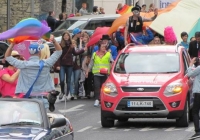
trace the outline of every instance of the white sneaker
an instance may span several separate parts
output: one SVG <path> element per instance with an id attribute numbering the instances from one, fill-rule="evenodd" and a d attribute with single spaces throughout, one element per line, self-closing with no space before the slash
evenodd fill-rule
<path id="1" fill-rule="evenodd" d="M 71 100 L 71 97 L 70 92 L 67 97 L 67 100 Z"/>
<path id="2" fill-rule="evenodd" d="M 94 106 L 97 107 L 99 106 L 99 100 L 95 100 Z"/>

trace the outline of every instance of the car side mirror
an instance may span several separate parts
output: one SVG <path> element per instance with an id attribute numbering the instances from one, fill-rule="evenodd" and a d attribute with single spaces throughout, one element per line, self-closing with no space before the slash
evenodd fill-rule
<path id="1" fill-rule="evenodd" d="M 100 74 L 105 75 L 109 74 L 108 73 L 108 69 L 106 68 L 101 68 L 100 70 Z"/>
<path id="2" fill-rule="evenodd" d="M 54 118 L 54 119 L 51 125 L 51 128 L 61 127 L 65 125 L 67 124 L 65 123 L 67 123 L 65 118 Z"/>

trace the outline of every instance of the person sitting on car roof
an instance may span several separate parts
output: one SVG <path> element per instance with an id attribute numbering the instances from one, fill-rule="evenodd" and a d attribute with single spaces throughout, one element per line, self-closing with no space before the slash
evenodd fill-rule
<path id="1" fill-rule="evenodd" d="M 109 42 L 111 40 L 109 36 L 110 35 L 102 35 L 102 38 L 100 40 L 104 45 L 105 43 L 106 49 L 106 50 L 110 52 L 112 54 L 113 60 L 115 60 L 118 54 L 117 49 L 117 47 L 113 45 Z M 93 50 L 93 53 L 98 51 L 98 48 L 100 47 L 96 46 L 95 46 Z"/>
<path id="2" fill-rule="evenodd" d="M 13 66 L 9 63 L 6 60 L 6 68 L 5 68 L 1 70 L 0 71 L 0 92 L 3 98 L 11 98 L 15 96 L 15 91 L 17 83 L 18 75 L 19 77 L 20 70 Z M 12 51 L 11 56 L 12 56 L 17 59 L 20 59 L 21 57 L 17 51 Z"/>

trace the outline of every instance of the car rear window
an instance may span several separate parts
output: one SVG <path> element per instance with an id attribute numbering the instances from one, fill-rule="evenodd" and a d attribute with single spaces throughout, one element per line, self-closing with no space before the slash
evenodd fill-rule
<path id="1" fill-rule="evenodd" d="M 130 53 L 128 54 L 122 53 L 118 59 L 114 69 L 114 72 L 119 73 L 174 73 L 179 72 L 179 54 L 177 53 Z"/>

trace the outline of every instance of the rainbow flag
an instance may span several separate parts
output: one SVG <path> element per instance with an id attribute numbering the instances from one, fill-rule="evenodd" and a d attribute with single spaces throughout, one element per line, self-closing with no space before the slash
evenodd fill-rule
<path id="1" fill-rule="evenodd" d="M 130 13 L 132 8 L 133 8 L 133 6 L 125 5 L 124 5 L 120 11 L 118 13 L 121 15 L 128 13 Z"/>

